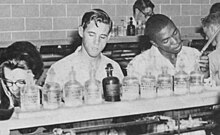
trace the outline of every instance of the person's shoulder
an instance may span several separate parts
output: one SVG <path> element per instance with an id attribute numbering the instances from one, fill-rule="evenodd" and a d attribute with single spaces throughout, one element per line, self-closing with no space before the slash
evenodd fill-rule
<path id="1" fill-rule="evenodd" d="M 77 60 L 78 58 L 76 53 L 71 53 L 73 54 L 70 54 L 59 60 L 52 64 L 52 67 L 62 66 L 66 66 L 64 65 L 69 64 L 70 61 L 71 63 Z"/>
<path id="2" fill-rule="evenodd" d="M 111 59 L 104 55 L 101 55 L 104 62 L 106 63 L 110 63 L 114 65 L 118 65 L 119 67 L 119 64 L 115 61 Z"/>
<path id="3" fill-rule="evenodd" d="M 183 46 L 182 49 L 183 51 L 187 53 L 200 54 L 199 50 L 195 48 L 187 46 Z"/>
<path id="4" fill-rule="evenodd" d="M 198 49 L 188 46 L 183 46 L 182 48 L 183 50 L 192 51 L 198 51 Z"/>
<path id="5" fill-rule="evenodd" d="M 149 49 L 144 51 L 137 55 L 131 60 L 132 62 L 137 61 L 138 61 L 151 57 L 149 56 L 153 54 L 154 55 L 157 53 L 154 53 L 154 48 L 152 47 Z"/>
<path id="6" fill-rule="evenodd" d="M 213 58 L 220 55 L 220 50 L 215 50 L 211 52 L 210 52 L 208 56 L 210 57 L 208 58 Z"/>

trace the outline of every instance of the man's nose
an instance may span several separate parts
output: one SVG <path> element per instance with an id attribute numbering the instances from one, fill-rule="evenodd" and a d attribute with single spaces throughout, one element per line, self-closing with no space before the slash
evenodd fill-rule
<path id="1" fill-rule="evenodd" d="M 173 44 L 177 44 L 180 43 L 181 40 L 180 39 L 178 36 L 173 36 L 172 38 Z"/>
<path id="2" fill-rule="evenodd" d="M 12 91 L 15 92 L 18 90 L 18 86 L 14 84 L 11 86 Z"/>
<path id="3" fill-rule="evenodd" d="M 99 44 L 100 40 L 99 36 L 96 36 L 94 40 L 94 44 L 97 45 Z"/>

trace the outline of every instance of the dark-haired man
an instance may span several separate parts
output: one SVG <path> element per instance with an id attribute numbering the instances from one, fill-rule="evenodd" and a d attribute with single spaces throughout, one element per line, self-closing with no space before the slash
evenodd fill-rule
<path id="1" fill-rule="evenodd" d="M 212 79 L 214 84 L 220 86 L 220 59 L 219 61 L 220 55 L 220 33 L 219 31 L 212 42 L 212 45 L 216 47 L 216 50 L 215 50 L 208 55 L 209 56 L 210 64 L 209 63 L 210 69 L 210 75 Z M 205 17 L 202 21 L 203 30 L 206 35 L 207 38 L 209 39 L 213 37 L 216 32 L 217 32 L 220 27 L 220 12 L 214 12 Z"/>
<path id="2" fill-rule="evenodd" d="M 108 63 L 111 63 L 114 69 L 113 74 L 115 76 L 122 80 L 123 76 L 123 74 L 119 65 L 119 64 L 103 55 L 101 51 L 105 48 L 106 44 L 110 37 L 110 32 L 112 28 L 112 21 L 109 16 L 106 12 L 100 9 L 94 9 L 92 10 L 87 12 L 83 15 L 82 20 L 81 26 L 79 26 L 78 32 L 82 39 L 82 45 L 73 53 L 57 62 L 53 64 L 49 70 L 53 69 L 55 71 L 55 75 L 53 78 L 53 80 L 61 85 L 61 88 L 67 81 L 68 77 L 72 67 L 73 67 L 76 72 L 76 80 L 80 82 L 83 85 L 90 78 L 89 74 L 92 64 L 96 70 L 96 75 L 95 75 L 97 80 L 102 81 L 103 78 L 106 77 L 106 73 L 105 68 Z M 51 75 L 47 74 L 46 82 L 50 81 Z"/>
<path id="3" fill-rule="evenodd" d="M 203 72 L 207 78 L 209 72 L 208 69 L 208 56 L 202 56 L 201 58 L 201 55 L 199 51 L 193 48 L 183 46 L 179 30 L 178 29 L 170 18 L 166 16 L 161 14 L 155 14 L 150 17 L 146 23 L 145 31 L 145 35 L 149 37 L 150 42 L 152 43 L 152 47 L 141 54 L 135 57 L 128 65 L 128 70 L 129 70 L 140 79 L 141 77 L 142 76 L 146 74 L 146 72 L 152 72 L 150 73 L 156 76 L 156 77 L 161 73 L 162 67 L 167 67 L 168 69 L 168 73 L 172 75 L 176 72 L 180 70 L 180 63 L 184 65 L 184 71 L 188 73 L 189 73 L 194 70 L 196 64 L 203 68 Z"/>

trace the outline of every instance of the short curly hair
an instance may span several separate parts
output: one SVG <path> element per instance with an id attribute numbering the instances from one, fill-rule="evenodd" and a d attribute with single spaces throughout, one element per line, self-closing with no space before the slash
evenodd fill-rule
<path id="1" fill-rule="evenodd" d="M 157 39 L 155 37 L 157 34 L 159 32 L 168 25 L 170 24 L 174 24 L 172 20 L 167 16 L 162 14 L 155 14 L 153 15 L 149 18 L 145 24 L 145 31 L 144 35 L 148 37 L 150 41 L 151 40 L 155 41 L 153 40 Z"/>
<path id="2" fill-rule="evenodd" d="M 220 12 L 220 3 L 218 2 L 219 3 L 215 3 L 211 6 L 209 14 L 210 12 L 210 14 L 213 13 Z"/>
<path id="3" fill-rule="evenodd" d="M 1 58 L 0 60 L 0 64 L 4 63 L 4 66 L 11 69 L 19 68 L 24 69 L 29 69 L 33 72 L 34 76 L 35 79 L 39 79 L 44 69 L 42 58 L 39 52 L 35 46 L 30 42 L 26 41 L 19 41 L 13 43 L 9 46 L 6 49 L 3 53 Z"/>
<path id="4" fill-rule="evenodd" d="M 109 16 L 106 12 L 101 9 L 92 9 L 92 10 L 87 12 L 83 15 L 81 25 L 84 28 L 82 29 L 86 29 L 87 25 L 92 21 L 95 21 L 96 26 L 97 24 L 97 22 L 101 22 L 105 24 L 109 25 L 109 33 L 111 32 L 112 26 L 113 25 L 112 22 L 111 18 Z"/>
<path id="5" fill-rule="evenodd" d="M 136 14 L 135 9 L 139 9 L 140 11 L 144 11 L 146 7 L 147 9 L 149 7 L 153 9 L 154 9 L 155 5 L 150 1 L 152 0 L 136 0 L 133 6 L 133 14 L 135 15 Z"/>
<path id="6" fill-rule="evenodd" d="M 220 12 L 214 12 L 216 13 L 212 13 L 207 16 L 206 17 L 202 19 L 202 26 L 205 27 L 209 27 L 211 25 L 220 25 Z"/>

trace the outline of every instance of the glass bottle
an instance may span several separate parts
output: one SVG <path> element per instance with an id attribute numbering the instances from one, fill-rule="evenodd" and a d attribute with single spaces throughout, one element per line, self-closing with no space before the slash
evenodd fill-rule
<path id="1" fill-rule="evenodd" d="M 142 35 L 142 21 L 140 20 L 137 21 L 136 31 L 136 35 Z"/>
<path id="2" fill-rule="evenodd" d="M 21 91 L 21 111 L 34 111 L 39 110 L 41 106 L 40 105 L 40 94 L 39 89 L 35 83 L 34 78 L 34 77 L 31 71 L 29 70 L 27 74 L 25 82 L 26 82 L 26 84 L 22 90 Z"/>
<path id="3" fill-rule="evenodd" d="M 140 88 L 141 98 L 152 98 L 156 97 L 156 77 L 151 74 L 151 72 L 146 72 L 146 75 L 142 76 L 141 79 L 141 84 Z"/>
<path id="4" fill-rule="evenodd" d="M 70 80 L 64 84 L 64 96 L 65 94 L 64 98 L 65 106 L 78 106 L 83 104 L 83 87 L 75 78 L 76 73 L 74 69 L 74 68 L 73 66 L 69 75 L 70 79 L 69 77 Z"/>
<path id="5" fill-rule="evenodd" d="M 145 29 L 145 24 L 146 23 L 142 22 L 141 27 L 141 35 L 144 35 Z"/>
<path id="6" fill-rule="evenodd" d="M 187 94 L 189 91 L 189 76 L 184 70 L 185 65 L 184 65 L 182 61 L 180 61 L 180 66 L 179 64 L 180 71 L 176 73 L 175 72 L 174 79 L 174 94 L 180 95 Z"/>
<path id="7" fill-rule="evenodd" d="M 88 104 L 97 104 L 102 103 L 103 99 L 102 98 L 102 89 L 101 82 L 95 79 L 95 76 L 96 72 L 94 67 L 92 67 L 90 71 L 90 79 L 85 82 L 85 103 Z"/>
<path id="8" fill-rule="evenodd" d="M 49 72 L 48 70 L 49 77 L 49 81 L 44 84 L 43 89 L 43 107 L 46 109 L 54 109 L 60 107 L 61 103 L 62 94 L 62 90 L 60 86 L 57 82 L 54 81 L 54 76 L 55 78 L 56 73 L 55 73 L 53 68 L 51 68 Z"/>
<path id="9" fill-rule="evenodd" d="M 123 78 L 122 85 L 122 93 L 121 100 L 134 100 L 139 98 L 140 93 L 140 89 L 139 82 L 138 78 L 132 75 L 132 71 L 129 71 L 128 69 L 128 76 L 126 76 Z"/>
<path id="10" fill-rule="evenodd" d="M 124 33 L 124 20 L 122 18 L 121 23 L 121 24 L 117 26 L 117 28 L 118 34 L 116 35 L 121 36 L 125 36 Z"/>
<path id="11" fill-rule="evenodd" d="M 134 36 L 135 34 L 135 26 L 133 24 L 133 19 L 134 18 L 130 17 L 130 21 L 128 25 L 127 26 L 127 36 Z"/>
<path id="12" fill-rule="evenodd" d="M 120 82 L 118 78 L 113 76 L 112 75 L 113 68 L 112 64 L 108 63 L 106 68 L 105 68 L 107 73 L 107 77 L 104 78 L 102 82 L 103 86 L 103 90 L 104 96 L 105 101 L 120 101 Z"/>
<path id="13" fill-rule="evenodd" d="M 171 96 L 173 93 L 172 87 L 173 83 L 173 80 L 171 75 L 169 73 L 168 75 L 167 69 L 168 71 L 168 67 L 162 67 L 162 73 L 158 75 L 157 85 L 158 83 L 157 96 L 161 97 L 159 96 Z"/>
<path id="14" fill-rule="evenodd" d="M 109 129 L 109 132 L 108 130 L 107 135 L 119 135 L 118 131 L 114 129 Z"/>
<path id="15" fill-rule="evenodd" d="M 116 26 L 114 21 L 111 23 L 113 23 L 112 27 L 111 34 L 112 37 L 116 37 L 117 35 L 117 26 Z"/>
<path id="16" fill-rule="evenodd" d="M 190 87 L 189 85 L 190 89 L 190 93 L 198 93 L 202 92 L 203 87 L 204 77 L 203 73 L 200 71 L 199 65 L 197 62 L 194 67 L 194 71 L 190 72 L 190 79 L 189 83 Z"/>

